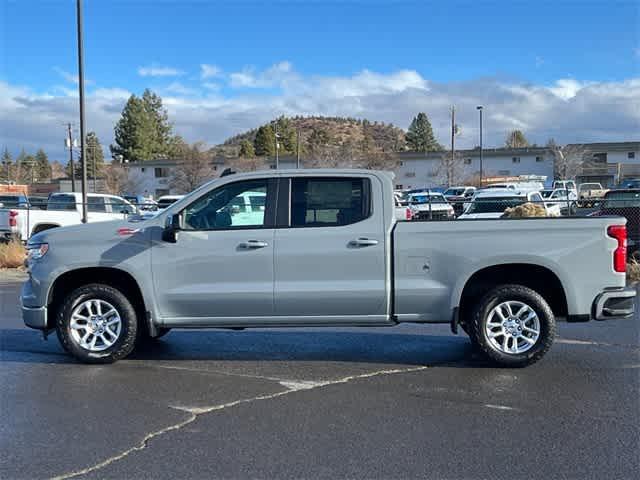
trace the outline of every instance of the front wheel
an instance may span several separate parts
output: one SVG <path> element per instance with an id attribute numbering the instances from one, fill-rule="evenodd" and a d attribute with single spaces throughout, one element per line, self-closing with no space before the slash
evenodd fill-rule
<path id="1" fill-rule="evenodd" d="M 472 321 L 471 336 L 482 352 L 492 361 L 498 365 L 506 367 L 523 367 L 534 363 L 542 358 L 552 345 L 555 335 L 555 319 L 552 311 L 545 299 L 532 289 L 519 285 L 503 285 L 493 289 L 482 298 L 474 310 Z"/>
<path id="2" fill-rule="evenodd" d="M 137 333 L 137 320 L 135 310 L 127 298 L 118 290 L 110 286 L 101 284 L 90 284 L 76 289 L 67 298 L 58 312 L 56 320 L 57 334 L 60 342 L 66 351 L 84 363 L 112 363 L 125 357 L 131 353 L 134 347 Z"/>

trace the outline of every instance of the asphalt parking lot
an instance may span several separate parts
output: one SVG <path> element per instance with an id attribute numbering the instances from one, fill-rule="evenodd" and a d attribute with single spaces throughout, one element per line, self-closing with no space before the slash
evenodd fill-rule
<path id="1" fill-rule="evenodd" d="M 435 478 L 640 478 L 640 331 L 638 319 L 605 323 L 561 324 L 555 346 L 542 362 L 521 370 L 493 369 L 475 356 L 466 337 L 449 334 L 448 326 L 408 325 L 384 329 L 314 329 L 174 331 L 155 344 L 112 366 L 81 366 L 63 353 L 54 335 L 44 342 L 38 333 L 23 327 L 17 304 L 20 276 L 0 273 L 0 479 L 35 478 Z"/>

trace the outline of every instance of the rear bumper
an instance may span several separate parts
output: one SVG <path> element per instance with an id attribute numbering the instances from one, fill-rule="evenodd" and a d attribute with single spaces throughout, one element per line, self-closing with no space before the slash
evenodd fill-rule
<path id="1" fill-rule="evenodd" d="M 625 318 L 633 316 L 635 309 L 635 298 L 637 294 L 635 286 L 607 289 L 597 296 L 593 303 L 592 317 L 596 320 L 603 320 Z"/>

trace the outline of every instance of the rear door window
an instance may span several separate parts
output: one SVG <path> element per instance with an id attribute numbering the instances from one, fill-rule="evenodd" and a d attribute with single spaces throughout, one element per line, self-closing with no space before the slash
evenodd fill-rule
<path id="1" fill-rule="evenodd" d="M 364 178 L 293 178 L 291 186 L 291 227 L 342 226 L 352 224 L 368 218 L 371 214 L 369 180 Z"/>
<path id="2" fill-rule="evenodd" d="M 107 212 L 105 198 L 101 197 L 89 196 L 87 200 L 87 210 L 90 212 L 105 213 Z"/>
<path id="3" fill-rule="evenodd" d="M 60 194 L 51 196 L 47 206 L 47 210 L 77 210 L 75 196 L 71 195 Z"/>

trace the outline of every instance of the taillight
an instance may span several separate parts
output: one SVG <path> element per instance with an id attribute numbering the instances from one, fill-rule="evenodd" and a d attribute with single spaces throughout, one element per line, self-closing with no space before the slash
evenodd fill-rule
<path id="1" fill-rule="evenodd" d="M 410 208 L 406 208 L 405 211 L 405 216 L 406 220 L 411 220 L 412 218 L 412 213 Z"/>
<path id="2" fill-rule="evenodd" d="M 17 227 L 17 217 L 19 213 L 18 211 L 14 210 L 10 210 L 9 213 L 9 226 L 12 227 Z"/>
<path id="3" fill-rule="evenodd" d="M 617 248 L 613 251 L 613 261 L 614 271 L 622 273 L 626 271 L 627 249 L 627 230 L 625 225 L 614 225 L 608 227 L 607 235 L 617 240 L 618 244 Z"/>

